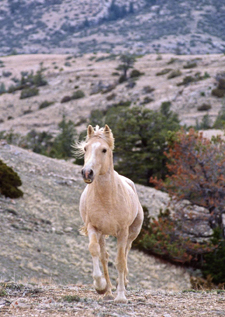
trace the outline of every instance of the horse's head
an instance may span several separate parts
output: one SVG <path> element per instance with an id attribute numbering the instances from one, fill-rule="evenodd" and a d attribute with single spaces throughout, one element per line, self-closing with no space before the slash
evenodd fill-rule
<path id="1" fill-rule="evenodd" d="M 99 175 L 103 175 L 109 171 L 109 169 L 113 167 L 112 152 L 114 145 L 114 141 L 113 134 L 107 124 L 105 127 L 100 129 L 97 125 L 95 129 L 89 124 L 87 131 L 87 136 L 86 141 L 82 145 L 84 153 L 84 165 L 82 171 L 81 171 L 84 181 L 89 184 L 93 182 L 94 178 Z"/>

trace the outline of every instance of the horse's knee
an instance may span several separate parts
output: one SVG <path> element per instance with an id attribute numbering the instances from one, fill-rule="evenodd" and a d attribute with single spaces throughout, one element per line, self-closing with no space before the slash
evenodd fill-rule
<path id="1" fill-rule="evenodd" d="M 100 253 L 100 247 L 98 242 L 96 241 L 91 241 L 89 244 L 89 251 L 93 257 L 97 257 L 95 256 L 99 257 Z"/>

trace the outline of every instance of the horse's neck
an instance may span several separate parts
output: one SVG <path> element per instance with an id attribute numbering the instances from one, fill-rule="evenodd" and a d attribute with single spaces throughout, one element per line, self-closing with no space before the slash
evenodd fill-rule
<path id="1" fill-rule="evenodd" d="M 96 194 L 101 196 L 104 197 L 111 197 L 116 195 L 117 189 L 117 185 L 116 187 L 117 181 L 117 175 L 114 170 L 113 168 L 110 168 L 107 173 L 98 176 L 93 183 L 94 190 Z"/>

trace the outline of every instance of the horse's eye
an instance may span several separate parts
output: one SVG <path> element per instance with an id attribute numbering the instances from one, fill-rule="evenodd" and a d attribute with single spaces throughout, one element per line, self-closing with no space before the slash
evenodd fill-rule
<path id="1" fill-rule="evenodd" d="M 103 149 L 102 152 L 105 153 L 107 152 L 107 149 Z"/>

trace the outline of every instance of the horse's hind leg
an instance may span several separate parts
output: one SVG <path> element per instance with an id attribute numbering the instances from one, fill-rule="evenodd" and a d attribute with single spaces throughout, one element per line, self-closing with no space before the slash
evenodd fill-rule
<path id="1" fill-rule="evenodd" d="M 87 231 L 88 231 L 89 241 L 89 250 L 92 256 L 93 264 L 93 272 L 94 286 L 96 290 L 99 294 L 104 294 L 107 290 L 107 284 L 106 279 L 102 276 L 102 272 L 101 272 L 99 263 L 100 253 L 100 246 L 99 241 L 101 237 L 101 234 L 90 224 L 88 224 Z"/>
<path id="2" fill-rule="evenodd" d="M 129 228 L 129 233 L 128 237 L 125 251 L 126 259 L 126 264 L 127 262 L 128 254 L 131 248 L 132 244 L 132 243 L 137 237 L 141 229 L 143 221 L 143 210 L 140 204 L 139 206 L 139 210 L 137 216 L 134 221 Z M 126 267 L 124 279 L 125 286 L 127 286 L 128 282 L 127 275 L 128 277 L 128 269 L 126 265 Z"/>
<path id="3" fill-rule="evenodd" d="M 128 235 L 128 230 L 125 229 L 118 235 L 117 240 L 117 250 L 116 265 L 118 273 L 117 295 L 115 299 L 115 302 L 124 303 L 128 302 L 127 301 L 125 294 L 125 285 L 124 281 L 127 268 L 126 257 L 126 246 Z"/>
<path id="4" fill-rule="evenodd" d="M 104 297 L 105 300 L 110 300 L 114 299 L 113 295 L 112 294 L 112 285 L 109 277 L 108 268 L 108 260 L 109 256 L 107 251 L 106 250 L 105 243 L 105 239 L 103 235 L 102 234 L 99 241 L 100 247 L 100 257 L 103 269 L 105 279 L 106 279 L 107 284 L 107 288 L 106 293 Z"/>

